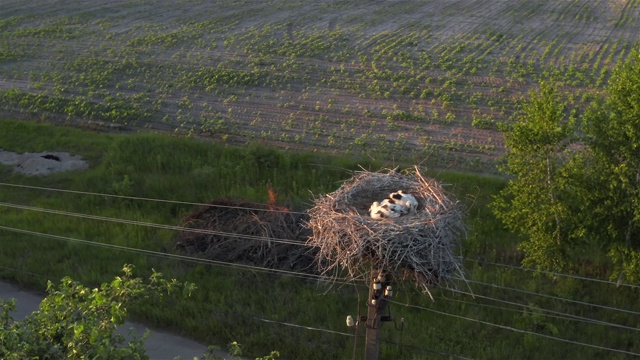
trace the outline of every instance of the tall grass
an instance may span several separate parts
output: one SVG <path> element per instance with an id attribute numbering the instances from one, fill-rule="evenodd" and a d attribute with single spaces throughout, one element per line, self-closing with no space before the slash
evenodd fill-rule
<path id="1" fill-rule="evenodd" d="M 518 239 L 503 230 L 486 206 L 505 183 L 504 179 L 459 173 L 431 171 L 468 209 L 469 232 L 462 245 L 468 277 L 475 282 L 457 287 L 459 291 L 475 293 L 476 298 L 444 289 L 433 289 L 435 302 L 409 284 L 397 284 L 396 304 L 389 306 L 394 320 L 406 319 L 402 333 L 391 322 L 382 327 L 382 358 L 409 359 L 448 357 L 446 353 L 475 358 L 568 358 L 616 358 L 616 353 L 555 341 L 536 334 L 639 352 L 634 331 L 544 315 L 544 309 L 636 327 L 635 316 L 602 308 L 595 308 L 560 300 L 565 298 L 640 311 L 634 291 L 570 278 L 550 278 L 492 263 L 519 264 Z M 43 289 L 46 281 L 69 275 L 88 284 L 98 284 L 118 273 L 124 263 L 132 263 L 143 276 L 153 268 L 169 277 L 195 282 L 199 288 L 189 300 L 165 305 L 143 304 L 134 309 L 133 316 L 152 325 L 172 329 L 209 344 L 223 344 L 240 340 L 248 354 L 261 354 L 274 348 L 290 359 L 351 359 L 354 338 L 340 334 L 354 331 L 344 326 L 345 315 L 365 315 L 366 284 L 349 284 L 327 288 L 325 284 L 291 276 L 251 271 L 90 246 L 65 240 L 0 230 L 0 276 L 36 289 Z M 267 184 L 275 189 L 281 202 L 300 212 L 310 205 L 313 195 L 333 191 L 360 166 L 374 170 L 384 165 L 312 153 L 284 152 L 253 145 L 236 147 L 150 133 L 130 134 L 106 134 L 27 122 L 0 120 L 0 144 L 5 151 L 68 151 L 90 160 L 89 170 L 32 177 L 16 174 L 8 166 L 0 167 L 0 182 L 89 192 L 202 203 L 221 198 L 267 201 Z M 156 252 L 173 252 L 174 231 L 17 209 L 0 206 L 0 226 Z M 199 206 L 0 186 L 0 202 L 175 226 L 187 214 Z M 606 263 L 595 258 L 583 267 L 584 273 L 606 277 Z M 286 323 L 334 331 L 338 333 L 291 327 Z M 364 340 L 359 338 L 357 346 L 360 352 Z M 537 291 L 554 297 L 534 296 Z M 517 332 L 503 327 L 512 327 L 528 333 Z M 501 324 L 503 329 L 485 323 Z M 528 294 L 507 288 L 526 290 Z"/>

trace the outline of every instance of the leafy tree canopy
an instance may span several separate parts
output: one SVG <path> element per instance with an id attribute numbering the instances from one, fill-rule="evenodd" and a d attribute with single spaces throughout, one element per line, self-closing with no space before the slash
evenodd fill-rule
<path id="1" fill-rule="evenodd" d="M 640 203 L 640 49 L 636 49 L 625 62 L 617 66 L 607 89 L 607 96 L 602 104 L 593 107 L 585 116 L 585 132 L 590 166 L 584 169 L 590 179 L 584 188 L 591 188 L 591 194 L 586 200 L 586 206 L 592 214 L 590 233 L 608 248 L 610 257 L 615 265 L 614 277 L 623 276 L 630 282 L 640 282 Z"/>
<path id="2" fill-rule="evenodd" d="M 495 213 L 511 231 L 524 235 L 526 239 L 521 243 L 520 248 L 525 254 L 525 263 L 549 270 L 560 270 L 566 266 L 567 257 L 565 243 L 571 240 L 571 212 L 564 200 L 568 194 L 568 184 L 564 172 L 565 160 L 562 155 L 570 143 L 570 139 L 575 130 L 575 119 L 567 115 L 567 107 L 551 84 L 541 83 L 540 93 L 532 93 L 529 101 L 524 104 L 522 113 L 517 121 L 505 134 L 505 144 L 508 150 L 506 157 L 507 163 L 501 170 L 513 177 L 506 188 L 498 195 L 492 205 Z"/>
<path id="3" fill-rule="evenodd" d="M 509 184 L 496 198 L 492 205 L 494 213 L 502 220 L 507 228 L 524 236 L 520 248 L 525 255 L 524 264 L 546 270 L 561 271 L 570 266 L 573 256 L 584 243 L 595 243 L 606 251 L 614 265 L 613 278 L 624 276 L 628 282 L 640 283 L 640 53 L 637 48 L 631 54 L 628 60 L 616 67 L 607 89 L 605 97 L 591 106 L 582 117 L 582 122 L 578 124 L 573 112 L 567 111 L 567 106 L 554 84 L 542 83 L 539 91 L 531 94 L 515 124 L 505 131 L 505 142 L 507 149 L 506 164 L 501 170 L 512 177 Z"/>

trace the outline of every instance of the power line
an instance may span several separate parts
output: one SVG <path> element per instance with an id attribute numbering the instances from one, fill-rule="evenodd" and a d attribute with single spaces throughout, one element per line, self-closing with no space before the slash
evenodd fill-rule
<path id="1" fill-rule="evenodd" d="M 0 206 L 50 213 L 61 215 L 78 217 L 119 223 L 152 227 L 171 230 L 182 231 L 213 235 L 233 237 L 295 245 L 309 246 L 299 241 L 266 237 L 262 236 L 236 234 L 203 229 L 195 229 L 178 226 L 159 224 L 114 218 L 83 214 L 19 205 L 4 203 L 0 203 Z M 471 280 L 461 279 L 468 282 L 525 293 L 531 295 L 543 297 L 606 309 L 624 312 L 635 315 L 640 315 L 640 312 L 616 308 L 574 300 L 513 288 L 484 283 Z M 504 264 L 492 263 L 475 259 L 467 259 L 467 260 L 480 262 L 524 270 L 533 270 Z M 615 284 L 616 283 L 591 278 L 577 277 L 581 279 Z M 123 196 L 92 193 L 78 192 L 78 193 L 121 197 Z M 129 198 L 160 201 L 166 201 L 154 199 L 129 197 L 123 198 Z M 54 189 L 28 186 L 23 187 L 52 190 L 58 191 Z M 576 277 L 566 274 L 552 273 L 565 276 Z M 14 186 L 13 184 L 0 183 L 0 185 L 5 185 Z M 640 286 L 627 285 L 627 286 L 640 288 Z"/>
<path id="2" fill-rule="evenodd" d="M 299 241 L 258 236 L 237 234 L 204 229 L 195 229 L 178 226 L 158 224 L 131 220 L 121 219 L 62 211 L 22 205 L 18 205 L 6 203 L 0 203 L 0 206 L 2 206 L 24 210 L 35 211 L 90 219 L 95 220 L 114 222 L 118 223 L 151 227 L 169 230 L 190 232 L 203 234 L 241 238 L 247 239 L 301 246 L 311 246 Z M 460 279 L 466 282 L 495 287 L 537 296 L 548 298 L 611 310 L 623 312 L 635 315 L 640 315 L 640 312 L 616 308 L 574 300 L 518 289 L 464 279 Z"/>
<path id="3" fill-rule="evenodd" d="M 542 270 L 538 269 L 528 268 L 520 266 L 486 261 L 487 260 L 468 258 L 464 258 L 465 260 L 473 262 L 496 266 L 509 268 L 524 271 L 540 273 L 554 276 L 570 278 L 587 281 L 591 281 L 605 284 L 614 285 L 617 287 L 621 286 L 636 289 L 640 289 L 640 285 L 635 285 L 609 281 L 600 279 L 581 276 L 563 273 Z"/>
<path id="4" fill-rule="evenodd" d="M 273 209 L 265 209 L 204 203 L 173 200 L 142 197 L 129 196 L 101 193 L 71 190 L 53 188 L 9 183 L 0 182 L 0 186 L 4 186 L 28 189 L 32 189 L 86 195 L 116 198 L 145 201 L 168 203 L 208 207 L 213 207 L 234 209 L 254 211 L 273 212 L 282 212 L 294 214 L 306 214 L 306 212 L 301 212 Z M 523 266 L 512 265 L 487 261 L 482 259 L 463 258 L 468 261 L 490 265 L 515 269 L 523 271 L 535 272 L 555 276 L 571 278 L 587 281 L 597 282 L 611 285 L 627 287 L 635 289 L 640 289 L 640 285 L 635 285 L 576 275 L 569 274 L 522 267 Z M 290 240 L 283 239 L 285 242 Z"/>
<path id="5" fill-rule="evenodd" d="M 273 324 L 277 324 L 291 327 L 300 328 L 308 330 L 317 331 L 334 334 L 351 337 L 355 337 L 355 335 L 353 334 L 332 330 L 297 324 L 293 323 L 263 318 L 258 316 L 239 313 L 233 313 L 209 307 L 199 307 L 201 309 L 210 311 L 228 316 L 239 316 Z M 39 277 L 46 278 L 46 276 L 41 274 L 35 273 L 14 268 L 0 265 L 0 269 L 3 269 Z M 46 235 L 49 237 L 58 238 L 58 236 L 52 235 Z M 0 226 L 1 230 L 6 228 Z M 84 242 L 84 241 L 75 239 L 75 240 Z"/>
<path id="6" fill-rule="evenodd" d="M 58 192 L 105 197 L 154 202 L 156 202 L 176 204 L 198 206 L 237 209 L 267 212 L 279 212 L 295 214 L 305 214 L 305 212 L 299 212 L 286 210 L 245 207 L 226 205 L 222 205 L 207 203 L 192 202 L 173 200 L 162 199 L 143 197 L 138 197 L 101 193 L 80 191 L 34 186 L 18 184 L 4 183 L 0 182 L 0 186 L 5 186 L 29 189 L 33 189 Z"/>
<path id="7" fill-rule="evenodd" d="M 23 274 L 26 274 L 31 276 L 43 278 L 47 278 L 46 276 L 41 274 L 28 271 L 24 270 L 21 270 L 14 268 L 0 265 L 0 269 L 7 270 Z"/>
<path id="8" fill-rule="evenodd" d="M 358 337 L 354 334 L 348 333 L 322 328 L 315 327 L 307 325 L 302 325 L 278 320 L 268 319 L 254 315 L 249 315 L 241 313 L 231 312 L 209 307 L 200 307 L 200 309 L 206 310 L 229 317 L 242 317 L 259 321 L 270 324 L 274 324 L 301 329 L 339 335 L 354 338 L 354 339 Z M 395 342 L 386 340 L 382 340 L 383 342 L 394 345 L 413 348 L 421 351 L 439 354 L 439 355 L 463 359 L 471 359 L 457 355 L 425 348 L 410 344 L 399 344 Z M 0 269 L 10 270 L 16 272 L 46 278 L 46 276 L 41 274 L 26 271 L 0 265 Z"/>
<path id="9" fill-rule="evenodd" d="M 598 325 L 614 327 L 627 330 L 640 331 L 640 329 L 628 326 L 618 324 L 571 314 L 547 309 L 539 307 L 535 307 L 534 309 L 541 312 L 544 316 L 567 320 L 576 321 Z M 523 304 L 477 294 L 473 294 L 458 290 L 452 289 L 448 289 L 452 292 L 492 301 L 506 304 L 526 309 L 531 309 L 530 305 Z M 471 303 L 459 300 L 443 297 L 443 299 L 450 301 L 454 301 L 481 306 L 490 307 L 508 311 L 521 312 L 522 310 L 504 308 L 485 304 Z"/>
<path id="10" fill-rule="evenodd" d="M 358 336 L 354 334 L 321 328 L 314 327 L 287 322 L 269 319 L 267 319 L 253 315 L 249 315 L 241 313 L 233 313 L 218 309 L 207 307 L 201 307 L 201 309 L 208 310 L 226 316 L 242 317 L 261 321 L 266 323 L 277 324 L 290 327 L 333 334 L 354 338 L 354 341 L 362 335 Z M 462 359 L 471 359 L 469 358 L 453 354 L 425 348 L 409 344 L 400 344 L 392 341 L 382 340 L 382 342 L 402 347 L 405 346 L 427 352 L 435 353 L 440 355 Z"/>
<path id="11" fill-rule="evenodd" d="M 143 226 L 168 230 L 188 232 L 203 234 L 229 237 L 242 238 L 249 240 L 254 240 L 300 246 L 313 247 L 304 242 L 295 240 L 274 238 L 262 236 L 240 234 L 236 233 L 230 233 L 212 230 L 204 229 L 189 228 L 180 226 L 160 224 L 132 220 L 122 219 L 93 215 L 77 213 L 36 207 L 6 203 L 0 202 L 0 206 L 24 210 L 41 212 L 53 214 L 96 220 L 112 222 L 131 225 Z"/>
<path id="12" fill-rule="evenodd" d="M 0 226 L 1 230 L 11 231 L 36 236 L 45 237 L 88 245 L 108 248 L 166 258 L 182 260 L 198 263 L 202 263 L 240 269 L 282 274 L 285 275 L 291 275 L 307 279 L 311 278 L 319 280 L 324 280 L 322 276 L 307 274 L 275 269 L 269 269 L 255 266 L 227 263 L 219 261 L 190 257 L 174 254 L 169 254 L 148 250 L 131 248 L 117 245 L 93 242 L 90 241 L 55 235 L 40 233 L 32 231 Z M 517 332 L 535 335 L 573 344 L 586 346 L 603 350 L 618 352 L 631 355 L 640 355 L 640 354 L 605 347 L 596 345 L 588 344 L 551 336 L 491 323 L 458 315 L 450 314 L 435 310 L 414 305 L 404 304 L 394 301 L 389 301 L 397 304 L 429 311 L 466 320 L 474 321 L 483 324 Z M 255 317 L 252 318 L 270 323 L 276 323 L 287 326 L 303 328 L 310 330 L 330 332 L 341 335 L 350 336 L 354 336 L 352 334 L 317 328 L 285 322 Z M 492 300 L 502 301 L 502 300 L 485 297 Z M 519 306 L 523 306 L 522 304 L 512 303 Z M 471 295 L 483 297 L 479 295 L 469 294 Z"/>
<path id="13" fill-rule="evenodd" d="M 355 337 L 355 335 L 348 333 L 332 330 L 304 325 L 297 324 L 289 322 L 269 319 L 254 315 L 242 313 L 232 312 L 210 307 L 205 307 L 199 306 L 198 309 L 205 310 L 219 314 L 221 314 L 227 317 L 241 317 L 255 320 L 263 322 L 270 324 L 276 324 L 296 328 L 327 333 L 350 337 Z"/>
<path id="14" fill-rule="evenodd" d="M 509 287 L 488 283 L 465 279 L 459 279 L 465 281 L 469 283 L 476 284 L 501 289 L 522 293 L 529 295 L 537 296 L 550 299 L 568 302 L 576 304 L 594 307 L 603 309 L 608 310 L 618 311 L 634 315 L 640 315 L 640 312 L 629 310 L 611 307 L 603 305 L 590 303 L 577 300 L 569 299 L 551 295 L 543 294 L 531 291 Z"/>
<path id="15" fill-rule="evenodd" d="M 257 316 L 238 313 L 232 313 L 221 310 L 208 307 L 200 307 L 201 309 L 223 314 L 227 316 L 239 316 L 272 324 L 277 324 L 285 326 L 321 332 L 334 334 L 351 337 L 355 337 L 355 334 L 346 333 L 338 331 L 321 328 L 314 327 L 306 325 L 302 325 L 293 323 L 269 319 Z M 46 277 L 44 275 L 25 271 L 14 268 L 3 266 L 0 265 L 0 269 L 10 270 L 16 272 L 23 273 L 34 276 L 42 277 Z"/>
<path id="16" fill-rule="evenodd" d="M 150 250 L 133 248 L 117 245 L 72 238 L 63 236 L 42 233 L 26 230 L 8 227 L 0 225 L 0 230 L 10 231 L 40 237 L 44 237 L 92 246 L 107 248 L 136 253 L 158 257 L 204 264 L 214 265 L 232 268 L 278 274 L 283 275 L 288 275 L 308 279 L 327 282 L 338 282 L 342 281 L 341 284 L 352 284 L 342 279 L 328 279 L 324 276 L 277 269 L 273 269 L 249 265 L 234 263 L 229 263 L 221 261 L 192 257 L 176 254 L 169 254 Z"/>
<path id="17" fill-rule="evenodd" d="M 543 334 L 525 330 L 519 329 L 504 325 L 497 324 L 477 319 L 470 318 L 459 315 L 451 314 L 444 312 L 415 305 L 405 304 L 393 300 L 389 300 L 389 302 L 408 307 L 410 307 L 435 313 L 464 320 L 470 321 L 502 329 L 524 334 L 533 335 L 553 340 L 597 349 L 619 353 L 627 355 L 640 356 L 640 353 L 636 353 L 624 350 L 605 347 L 603 346 L 585 343 Z"/>
<path id="18" fill-rule="evenodd" d="M 267 319 L 253 315 L 249 315 L 240 313 L 233 313 L 209 307 L 201 307 L 201 309 L 208 310 L 227 316 L 237 316 L 261 321 L 266 323 L 277 324 L 290 327 L 299 328 L 307 330 L 316 331 L 333 334 L 350 337 L 357 339 L 358 336 L 354 334 L 321 328 L 314 327 L 287 322 L 269 319 Z M 383 342 L 394 345 L 401 346 L 405 346 L 427 352 L 435 353 L 446 356 L 462 359 L 471 359 L 469 358 L 449 353 L 433 350 L 409 344 L 400 344 L 392 341 L 382 340 Z"/>
<path id="19" fill-rule="evenodd" d="M 626 330 L 639 331 L 640 329 L 633 327 L 592 319 L 584 317 L 551 310 L 543 308 L 535 307 L 534 310 L 541 311 L 540 315 L 561 320 L 566 320 L 582 322 L 590 324 L 604 325 L 624 329 Z M 469 305 L 495 309 L 503 311 L 508 311 L 521 314 L 523 310 L 492 305 L 482 303 L 472 302 L 444 297 L 437 297 L 442 300 L 456 302 Z M 530 308 L 530 305 L 515 303 L 495 298 L 480 296 L 474 293 L 474 296 L 497 302 L 504 302 L 504 303 L 525 308 Z"/>
<path id="20" fill-rule="evenodd" d="M 335 334 L 344 336 L 355 337 L 354 334 L 347 333 L 331 330 L 313 327 L 286 322 L 279 321 L 260 318 L 254 316 L 250 316 L 250 318 L 264 322 L 269 323 L 278 324 L 290 327 L 301 328 L 307 330 L 317 331 L 327 333 Z"/>
<path id="21" fill-rule="evenodd" d="M 243 238 L 250 240 L 255 240 L 301 246 L 311 246 L 302 242 L 293 240 L 282 239 L 251 235 L 244 235 L 240 234 L 223 232 L 205 229 L 196 229 L 170 225 L 159 224 L 130 220 L 84 214 L 28 206 L 5 203 L 0 203 L 0 206 L 15 208 L 23 210 L 35 211 L 90 219 L 104 221 L 158 228 L 168 230 L 191 232 L 195 233 L 230 237 Z M 640 312 L 616 308 L 574 300 L 513 288 L 464 279 L 460 279 L 466 282 L 510 290 L 527 294 L 590 306 L 595 307 L 623 312 L 635 315 L 640 315 Z"/>

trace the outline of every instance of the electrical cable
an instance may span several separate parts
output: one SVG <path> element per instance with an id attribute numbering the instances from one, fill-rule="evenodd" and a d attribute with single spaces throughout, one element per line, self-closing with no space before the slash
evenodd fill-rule
<path id="1" fill-rule="evenodd" d="M 585 317 L 556 311 L 537 307 L 534 309 L 544 312 L 560 316 L 564 316 L 573 320 L 602 325 L 621 328 L 623 329 L 630 330 L 638 331 L 639 329 L 628 327 L 624 325 L 617 324 Z M 481 298 L 486 299 L 492 301 L 503 303 L 528 309 L 531 307 L 530 305 L 522 304 L 515 302 L 504 300 L 482 295 L 469 293 L 455 289 L 447 289 L 450 291 L 457 293 L 471 296 L 477 298 Z"/>
<path id="2" fill-rule="evenodd" d="M 590 318 L 558 311 L 551 310 L 539 307 L 535 307 L 535 310 L 539 311 L 541 315 L 558 319 L 582 322 L 588 324 L 608 326 L 625 330 L 638 331 L 640 329 L 636 327 L 628 326 Z M 488 296 L 463 291 L 450 288 L 448 290 L 454 293 L 471 296 L 473 299 L 478 298 L 501 303 L 525 309 L 530 309 L 531 305 L 519 303 Z M 444 296 L 440 297 L 437 297 L 443 300 L 457 302 L 477 306 L 481 306 L 495 309 L 520 313 L 524 310 L 509 308 L 474 302 L 469 302 L 462 300 L 454 299 Z M 623 310 L 621 309 L 611 308 L 614 310 Z"/>
<path id="3" fill-rule="evenodd" d="M 537 307 L 533 310 L 540 311 L 540 315 L 557 319 L 581 322 L 589 324 L 607 326 L 634 331 L 640 331 L 640 328 L 632 327 L 589 318 L 585 317 Z M 438 297 L 442 300 L 456 302 L 476 306 L 491 308 L 503 311 L 508 311 L 522 314 L 523 310 L 520 309 L 508 308 L 492 305 L 473 302 L 469 302 L 462 300 L 454 299 L 446 297 Z M 531 305 L 522 304 L 505 300 L 490 297 L 477 294 L 473 294 L 459 291 L 454 291 L 462 294 L 473 295 L 474 297 L 502 303 L 526 309 L 530 309 Z"/>
<path id="4" fill-rule="evenodd" d="M 87 219 L 105 221 L 124 224 L 142 226 L 167 230 L 179 231 L 210 235 L 241 238 L 249 240 L 254 240 L 300 246 L 313 247 L 301 241 L 294 240 L 273 238 L 261 236 L 240 234 L 223 232 L 213 230 L 189 228 L 180 226 L 159 224 L 132 220 L 122 219 L 93 215 L 69 212 L 65 211 L 42 208 L 22 205 L 13 204 L 0 202 L 0 206 L 5 207 L 23 210 L 34 211 L 52 214 L 75 217 Z"/>
<path id="5" fill-rule="evenodd" d="M 274 239 L 265 237 L 247 236 L 236 234 L 197 229 L 192 229 L 175 226 L 150 223 L 74 213 L 5 203 L 0 203 L 0 206 L 12 207 L 27 210 L 48 212 L 56 214 L 72 216 L 137 225 L 156 227 L 164 229 L 188 231 L 200 233 L 217 235 L 243 237 L 256 240 L 279 242 L 289 244 L 301 245 L 302 243 L 284 239 Z M 640 315 L 639 312 L 616 308 L 574 300 L 507 287 L 470 280 L 462 279 L 469 282 L 533 295 L 596 307 L 624 312 L 635 315 Z M 104 196 L 109 196 L 142 200 L 183 203 L 185 204 L 211 206 L 209 204 L 191 203 L 156 199 L 132 197 L 105 194 L 71 191 L 38 187 L 16 185 L 21 187 L 77 193 Z M 563 313 L 555 312 L 551 310 L 541 309 L 543 311 L 568 316 L 576 320 L 617 327 L 636 330 L 635 328 L 626 327 L 622 325 L 614 324 Z M 540 270 L 522 268 L 505 264 L 493 263 L 488 262 L 477 259 L 466 259 L 469 260 L 499 266 L 503 266 L 523 270 L 545 272 Z M 556 275 L 574 277 L 583 280 L 594 281 L 618 285 L 617 283 L 602 280 L 557 273 L 550 273 Z M 527 306 L 518 303 L 505 302 L 517 306 Z M 0 185 L 17 186 L 13 184 L 0 183 Z M 496 301 L 505 301 L 498 299 L 493 299 L 489 297 L 483 297 Z M 640 288 L 640 286 L 622 284 L 627 286 Z M 221 266 L 231 266 L 228 262 Z M 307 278 L 310 276 L 305 274 L 303 277 Z M 191 258 L 200 261 L 203 259 Z M 224 207 L 234 208 L 229 205 Z M 92 245 L 97 243 L 90 242 Z M 147 251 L 145 250 L 135 250 L 138 251 Z M 245 208 L 237 207 L 243 209 L 251 209 Z"/>
<path id="6" fill-rule="evenodd" d="M 553 340 L 596 349 L 619 353 L 627 355 L 640 356 L 640 353 L 636 353 L 624 350 L 605 347 L 603 346 L 585 343 L 543 334 L 525 330 L 515 328 L 508 326 L 493 323 L 477 319 L 470 318 L 459 315 L 451 314 L 444 312 L 415 305 L 405 304 L 393 300 L 389 300 L 389 302 L 408 307 L 424 310 L 438 314 L 478 323 L 502 329 L 525 334 L 537 336 Z"/>
<path id="7" fill-rule="evenodd" d="M 176 204 L 197 206 L 225 208 L 267 212 L 278 212 L 296 214 L 306 214 L 303 212 L 299 212 L 286 210 L 272 209 L 265 209 L 246 207 L 242 207 L 226 205 L 221 205 L 206 203 L 192 202 L 162 199 L 142 197 L 129 196 L 110 194 L 90 192 L 71 190 L 26 185 L 18 184 L 4 183 L 0 182 L 0 186 L 4 186 L 50 191 L 76 194 L 125 199 L 133 200 L 157 202 Z"/>
<path id="8" fill-rule="evenodd" d="M 343 332 L 287 322 L 263 318 L 258 316 L 239 313 L 232 313 L 218 309 L 207 307 L 201 309 L 203 309 L 228 316 L 239 316 L 256 320 L 263 322 L 308 330 L 334 334 L 351 337 L 357 340 L 357 334 L 352 334 Z M 393 345 L 410 347 L 419 350 L 439 354 L 439 355 L 452 357 L 460 359 L 471 359 L 469 358 L 458 355 L 429 349 L 410 344 L 397 343 L 392 341 L 385 340 L 381 340 L 382 342 Z M 0 266 L 0 268 L 41 277 L 45 277 L 44 275 L 20 270 L 3 266 Z M 509 309 L 491 306 L 484 304 L 471 303 L 454 299 L 442 298 L 443 299 L 461 302 L 472 305 L 487 306 L 500 309 L 501 310 L 510 310 L 514 311 L 516 309 Z M 440 313 L 439 311 L 417 306 L 405 304 L 394 301 L 389 301 L 397 304 Z M 483 322 L 479 320 L 461 317 L 460 318 L 474 321 Z M 489 324 L 503 328 L 509 328 L 504 326 L 496 324 Z M 587 346 L 594 346 L 600 348 L 596 345 L 587 344 Z M 564 341 L 564 339 L 557 338 L 556 340 Z M 576 344 L 577 343 L 569 340 L 569 342 Z M 520 331 L 519 329 L 512 329 L 516 331 Z M 451 316 L 460 317 L 455 315 Z M 526 331 L 521 331 L 527 333 Z"/>
<path id="9" fill-rule="evenodd" d="M 249 265 L 225 262 L 176 254 L 170 254 L 149 250 L 132 248 L 118 245 L 102 243 L 56 235 L 42 233 L 26 230 L 8 227 L 0 225 L 0 230 L 10 231 L 34 236 L 43 237 L 72 242 L 93 246 L 119 250 L 158 257 L 204 264 L 215 265 L 232 268 L 270 273 L 293 276 L 301 278 L 327 282 L 340 282 L 345 285 L 350 284 L 342 279 L 328 279 L 321 275 L 308 274 L 297 272 L 277 269 L 273 269 Z"/>
<path id="10" fill-rule="evenodd" d="M 170 230 L 184 231 L 205 234 L 223 236 L 230 236 L 244 238 L 251 240 L 256 240 L 294 245 L 299 245 L 310 246 L 298 241 L 265 237 L 250 235 L 243 235 L 232 233 L 227 233 L 204 229 L 192 229 L 178 226 L 157 224 L 152 223 L 98 216 L 74 213 L 64 211 L 47 209 L 28 206 L 4 203 L 0 203 L 1 206 L 25 210 L 36 211 L 61 215 L 85 218 L 96 220 L 107 221 L 133 225 L 152 227 Z M 585 305 L 600 308 L 628 313 L 634 315 L 640 315 L 640 312 L 615 308 L 597 304 L 593 304 L 576 300 L 567 299 L 545 294 L 541 294 L 524 290 L 506 287 L 464 279 L 459 279 L 469 283 L 473 283 L 525 293 L 527 294 Z"/>
<path id="11" fill-rule="evenodd" d="M 353 334 L 332 330 L 287 322 L 270 319 L 268 319 L 254 315 L 248 315 L 244 313 L 238 313 L 226 311 L 209 307 L 200 307 L 200 309 L 209 311 L 229 317 L 242 317 L 272 324 L 276 324 L 285 326 L 326 333 L 350 337 L 354 338 L 354 343 L 358 337 L 357 332 Z M 468 358 L 453 354 L 433 350 L 409 344 L 396 343 L 391 341 L 381 340 L 382 342 L 394 345 L 411 347 L 425 352 L 429 352 L 461 359 L 470 359 Z M 0 269 L 5 269 L 40 277 L 47 277 L 43 275 L 3 266 L 0 265 Z M 355 357 L 355 346 L 354 348 L 354 359 Z"/>
<path id="12" fill-rule="evenodd" d="M 223 205 L 216 205 L 204 203 L 141 197 L 129 196 L 101 193 L 61 189 L 45 187 L 8 183 L 0 182 L 0 186 L 4 186 L 21 188 L 77 194 L 135 200 L 180 204 L 198 206 L 237 209 L 254 211 L 285 212 L 295 214 L 305 214 L 305 212 L 299 212 L 274 209 L 264 209 Z M 507 264 L 492 262 L 481 259 L 467 258 L 463 258 L 468 261 L 490 265 L 515 269 L 525 271 L 541 273 L 554 276 L 572 278 L 586 281 L 590 281 L 619 286 L 627 287 L 635 289 L 640 289 L 640 285 L 634 285 L 594 278 L 557 272 L 548 271 Z"/>
<path id="13" fill-rule="evenodd" d="M 308 330 L 317 331 L 345 336 L 354 337 L 354 334 L 347 333 L 331 330 L 301 325 L 285 322 L 280 321 L 272 320 L 251 316 L 253 319 L 268 323 L 273 323 L 282 325 L 292 327 L 300 328 Z"/>
<path id="14" fill-rule="evenodd" d="M 202 309 L 225 315 L 226 316 L 242 317 L 260 321 L 267 323 L 283 325 L 285 326 L 303 329 L 307 330 L 316 331 L 333 334 L 351 337 L 355 337 L 356 335 L 333 330 L 326 329 L 303 325 L 287 322 L 269 319 L 257 316 L 238 313 L 233 313 L 221 310 L 208 307 L 199 307 Z M 11 270 L 22 273 L 27 273 L 30 275 L 45 277 L 44 275 L 22 271 L 14 268 L 4 267 L 6 266 L 0 266 L 0 269 L 6 269 Z"/>
<path id="15" fill-rule="evenodd" d="M 500 263 L 490 262 L 485 260 L 469 258 L 463 258 L 467 261 L 508 268 L 524 271 L 540 273 L 554 276 L 570 278 L 587 281 L 591 281 L 611 285 L 627 287 L 634 289 L 640 289 L 640 285 L 627 284 L 619 282 L 614 282 L 595 278 L 591 278 L 577 275 L 568 274 L 537 269 L 522 267 L 523 266 L 512 265 Z"/>
<path id="16" fill-rule="evenodd" d="M 4 266 L 0 265 L 0 269 L 7 270 L 15 272 L 22 274 L 30 275 L 31 276 L 43 278 L 47 278 L 47 276 L 41 274 L 23 270 L 18 270 L 20 269 Z"/>
<path id="17" fill-rule="evenodd" d="M 147 250 L 130 248 L 122 246 L 109 244 L 100 243 L 60 236 L 0 226 L 2 230 L 12 231 L 36 236 L 47 237 L 62 240 L 81 243 L 93 246 L 97 246 L 127 251 L 167 258 L 171 258 L 190 261 L 198 263 L 204 263 L 218 265 L 228 267 L 287 274 L 305 278 L 320 278 L 312 275 L 273 269 L 268 269 L 252 266 L 237 264 L 233 264 L 210 260 L 163 253 Z M 566 339 L 531 332 L 506 326 L 446 313 L 431 309 L 402 303 L 390 300 L 390 302 L 406 306 L 425 310 L 466 320 L 475 321 L 484 324 L 518 332 L 536 335 L 556 340 L 578 345 L 582 345 L 599 349 L 623 353 L 633 355 L 640 355 L 635 353 L 589 344 L 582 343 Z M 303 328 L 311 330 L 323 331 L 352 337 L 355 335 L 324 329 L 316 328 L 290 323 L 254 317 L 257 320 L 289 326 Z M 493 300 L 499 300 L 486 297 L 483 297 Z M 523 306 L 521 303 L 517 306 Z M 470 295 L 475 294 L 466 293 Z"/>
<path id="18" fill-rule="evenodd" d="M 556 296 L 544 294 L 526 290 L 503 286 L 471 280 L 459 278 L 458 280 L 462 280 L 472 284 L 477 284 L 485 286 L 517 292 L 535 296 L 577 304 L 609 310 L 617 311 L 626 313 L 634 315 L 640 315 L 640 312 L 629 310 L 611 307 L 603 305 L 590 303 L 577 300 L 568 299 Z"/>
<path id="19" fill-rule="evenodd" d="M 242 237 L 252 240 L 256 240 L 297 245 L 307 245 L 297 241 L 264 237 L 249 235 L 240 235 L 233 233 L 228 233 L 202 229 L 191 229 L 178 226 L 157 224 L 130 220 L 119 219 L 92 215 L 88 215 L 48 209 L 19 205 L 0 203 L 1 206 L 48 213 L 85 218 L 96 220 L 115 222 L 119 223 L 152 227 L 171 230 L 186 231 L 197 233 L 224 236 Z M 525 293 L 529 295 L 533 295 L 585 305 L 628 313 L 634 315 L 640 315 L 640 312 L 638 312 L 579 301 L 557 297 L 551 295 L 541 294 L 524 290 L 506 287 L 502 287 L 494 284 L 490 284 L 464 279 L 459 279 L 469 283 L 473 283 Z"/>

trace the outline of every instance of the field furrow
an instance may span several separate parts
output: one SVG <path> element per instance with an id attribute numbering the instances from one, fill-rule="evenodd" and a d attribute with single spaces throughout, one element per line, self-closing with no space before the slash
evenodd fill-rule
<path id="1" fill-rule="evenodd" d="M 458 0 L 450 2 L 408 1 L 359 3 L 339 1 L 299 2 L 280 0 L 272 2 L 184 0 L 180 2 L 118 1 L 62 1 L 4 2 L 0 19 L 0 108 L 8 115 L 118 124 L 120 129 L 155 129 L 189 135 L 206 134 L 216 139 L 231 138 L 237 143 L 259 141 L 330 149 L 336 152 L 375 149 L 382 158 L 403 153 L 409 161 L 421 162 L 425 151 L 438 151 L 438 157 L 461 160 L 477 157 L 474 170 L 489 171 L 503 150 L 498 124 L 511 122 L 520 102 L 544 75 L 564 84 L 563 90 L 581 99 L 575 106 L 584 109 L 592 95 L 600 92 L 616 63 L 626 58 L 639 41 L 638 0 L 620 1 L 518 1 Z"/>

